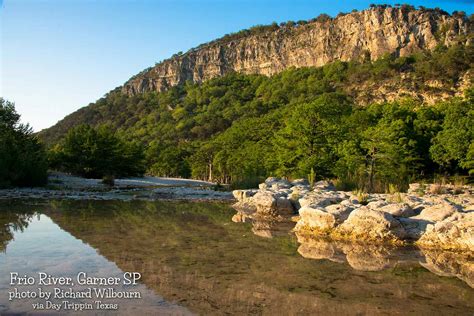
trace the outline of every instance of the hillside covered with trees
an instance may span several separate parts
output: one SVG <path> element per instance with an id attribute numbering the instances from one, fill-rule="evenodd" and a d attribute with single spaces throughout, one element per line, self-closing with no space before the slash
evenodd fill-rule
<path id="1" fill-rule="evenodd" d="M 313 171 L 317 178 L 337 178 L 340 185 L 349 189 L 357 187 L 372 191 L 384 191 L 392 184 L 402 191 L 410 181 L 441 175 L 468 175 L 474 171 L 474 93 L 472 88 L 457 89 L 467 77 L 470 82 L 474 57 L 473 45 L 459 45 L 448 48 L 440 46 L 435 51 L 399 58 L 389 55 L 374 62 L 336 62 L 322 67 L 292 68 L 274 76 L 232 74 L 200 84 L 189 84 L 174 87 L 164 93 L 152 92 L 129 96 L 116 89 L 98 101 L 70 115 L 53 127 L 39 134 L 51 146 L 58 144 L 53 151 L 60 152 L 67 142 L 66 132 L 76 126 L 87 124 L 98 129 L 108 129 L 120 138 L 144 148 L 146 173 L 158 176 L 190 177 L 243 186 L 253 185 L 266 176 L 305 177 Z M 428 93 L 438 89 L 426 83 L 434 80 L 457 91 L 459 96 L 448 96 L 429 105 L 423 100 L 407 96 L 393 101 L 363 104 L 356 102 L 355 90 L 348 88 L 402 77 L 409 77 L 411 84 Z"/>

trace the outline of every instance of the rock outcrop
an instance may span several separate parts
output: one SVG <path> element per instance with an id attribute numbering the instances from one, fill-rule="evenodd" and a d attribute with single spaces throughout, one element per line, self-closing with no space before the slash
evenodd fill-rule
<path id="1" fill-rule="evenodd" d="M 455 249 L 462 249 L 468 251 L 474 252 L 474 212 L 471 211 L 466 213 L 462 212 L 457 212 L 445 219 L 437 222 L 433 224 L 427 225 L 426 232 L 422 235 L 418 241 L 419 245 L 432 248 Z"/>
<path id="2" fill-rule="evenodd" d="M 364 240 L 374 242 L 396 241 L 405 239 L 406 234 L 405 230 L 399 221 L 389 213 L 381 210 L 373 210 L 364 206 L 362 206 L 351 213 L 346 221 L 345 221 L 338 227 L 337 232 L 348 239 L 359 240 Z"/>
<path id="3" fill-rule="evenodd" d="M 375 244 L 415 244 L 422 248 L 439 249 L 474 252 L 474 203 L 473 188 L 469 186 L 459 187 L 454 191 L 445 190 L 446 194 L 433 194 L 429 192 L 385 194 L 367 194 L 367 201 L 359 201 L 358 197 L 349 192 L 336 191 L 333 185 L 325 181 L 316 182 L 312 187 L 306 183 L 299 181 L 291 183 L 285 179 L 269 178 L 260 185 L 258 190 L 234 190 L 234 197 L 239 201 L 233 206 L 238 212 L 233 221 L 255 220 L 281 223 L 296 219 L 295 231 L 302 235 L 341 241 L 361 242 Z"/>
<path id="4" fill-rule="evenodd" d="M 234 72 L 250 74 L 274 75 L 290 67 L 321 66 L 334 61 L 375 60 L 386 54 L 393 54 L 397 56 L 407 56 L 422 50 L 432 50 L 439 44 L 451 45 L 461 36 L 471 33 L 470 24 L 466 18 L 459 16 L 452 16 L 440 10 L 416 10 L 405 7 L 378 7 L 370 9 L 339 16 L 333 19 L 316 19 L 304 24 L 290 24 L 265 28 L 259 28 L 219 39 L 163 61 L 131 78 L 122 88 L 122 92 L 131 95 L 152 91 L 164 91 L 173 86 L 183 84 L 187 81 L 198 83 Z"/>

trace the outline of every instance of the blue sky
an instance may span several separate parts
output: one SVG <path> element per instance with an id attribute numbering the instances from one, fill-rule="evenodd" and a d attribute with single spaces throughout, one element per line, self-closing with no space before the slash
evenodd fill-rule
<path id="1" fill-rule="evenodd" d="M 366 9 L 370 3 L 407 3 L 429 7 L 440 7 L 449 12 L 462 10 L 470 14 L 474 13 L 474 0 L 442 1 L 351 1 L 289 0 L 285 1 L 271 0 L 198 0 L 192 1 L 155 0 L 0 0 L 1 61 L 0 66 L 0 96 L 15 102 L 24 122 L 29 122 L 36 131 L 50 126 L 66 115 L 96 100 L 115 87 L 119 86 L 134 74 L 179 51 L 183 51 L 226 34 L 258 24 L 266 24 L 291 20 L 310 19 L 322 13 L 333 15 L 355 9 Z"/>

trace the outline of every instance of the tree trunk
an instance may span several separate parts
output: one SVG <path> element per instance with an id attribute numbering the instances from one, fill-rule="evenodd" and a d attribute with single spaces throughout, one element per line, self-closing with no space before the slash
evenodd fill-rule
<path id="1" fill-rule="evenodd" d="M 213 178 L 212 177 L 212 163 L 209 163 L 209 176 L 208 181 L 211 182 L 212 182 Z"/>

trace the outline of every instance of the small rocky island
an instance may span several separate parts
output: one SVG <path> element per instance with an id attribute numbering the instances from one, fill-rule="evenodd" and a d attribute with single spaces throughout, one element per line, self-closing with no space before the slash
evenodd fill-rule
<path id="1" fill-rule="evenodd" d="M 246 190 L 234 190 L 233 194 L 237 201 L 233 206 L 238 212 L 233 218 L 234 222 L 265 219 L 282 223 L 292 221 L 297 222 L 293 229 L 299 237 L 352 242 L 373 244 L 414 245 L 424 249 L 440 249 L 464 252 L 474 252 L 474 199 L 472 186 L 462 186 L 412 183 L 407 193 L 379 194 L 369 194 L 353 192 L 337 191 L 333 184 L 327 181 L 320 181 L 311 186 L 304 178 L 290 182 L 284 179 L 270 177 L 258 189 Z"/>

